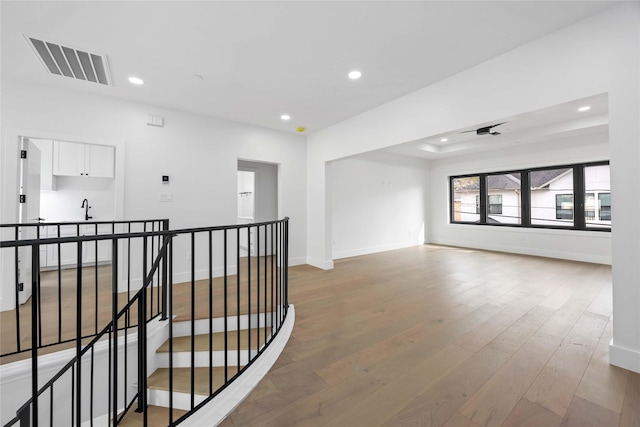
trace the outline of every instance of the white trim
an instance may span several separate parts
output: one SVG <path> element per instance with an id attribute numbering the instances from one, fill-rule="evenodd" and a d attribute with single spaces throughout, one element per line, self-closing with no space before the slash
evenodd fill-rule
<path id="1" fill-rule="evenodd" d="M 296 257 L 294 258 L 289 258 L 289 263 L 287 264 L 291 267 L 292 266 L 302 265 L 306 264 L 307 259 L 305 258 L 307 257 Z"/>
<path id="2" fill-rule="evenodd" d="M 333 260 L 321 260 L 316 258 L 308 257 L 307 258 L 307 264 L 308 264 L 314 267 L 325 270 L 329 270 L 334 268 L 334 265 Z"/>
<path id="3" fill-rule="evenodd" d="M 611 256 L 601 256 L 592 254 L 574 253 L 563 251 L 558 251 L 551 248 L 542 249 L 527 247 L 511 246 L 500 244 L 492 244 L 488 242 L 483 242 L 475 241 L 472 243 L 467 240 L 445 239 L 433 239 L 428 243 L 439 245 L 450 246 L 473 249 L 484 250 L 533 256 L 567 260 L 608 265 L 612 264 Z"/>
<path id="4" fill-rule="evenodd" d="M 611 248 L 611 232 L 599 231 L 551 229 L 499 226 L 493 226 L 462 224 L 447 224 L 448 228 L 468 231 L 467 236 L 474 236 L 469 233 L 484 233 L 482 237 L 471 237 L 463 239 L 446 237 L 434 238 L 429 239 L 428 243 L 443 245 L 495 251 L 576 261 L 612 265 L 612 257 L 610 251 L 603 250 L 604 254 L 580 252 L 571 252 L 564 250 L 556 250 L 550 243 L 544 247 L 518 246 L 501 244 L 496 241 L 496 235 L 523 235 L 546 236 L 551 239 L 559 236 L 579 242 L 584 241 L 599 241 Z M 576 243 L 576 248 L 580 248 L 580 244 Z"/>
<path id="5" fill-rule="evenodd" d="M 65 134 L 53 131 L 8 127 L 3 130 L 0 148 L 0 192 L 3 196 L 0 211 L 0 223 L 17 223 L 18 213 L 17 197 L 19 184 L 18 171 L 18 158 L 20 137 L 78 142 L 99 145 L 106 145 L 115 147 L 114 209 L 114 220 L 124 220 L 124 200 L 125 196 L 124 185 L 125 150 L 125 141 L 121 139 L 111 139 L 88 136 Z M 9 271 L 7 255 L 1 254 L 0 259 L 0 301 L 0 311 L 15 309 L 15 301 L 4 271 Z"/>
<path id="6" fill-rule="evenodd" d="M 640 373 L 640 351 L 614 345 L 613 338 L 609 345 L 609 364 L 632 371 Z"/>
<path id="7" fill-rule="evenodd" d="M 412 240 L 398 243 L 375 246 L 357 249 L 348 250 L 336 252 L 335 251 L 333 256 L 334 260 L 339 259 L 351 257 L 359 256 L 388 251 L 418 246 L 420 245 L 416 241 Z"/>

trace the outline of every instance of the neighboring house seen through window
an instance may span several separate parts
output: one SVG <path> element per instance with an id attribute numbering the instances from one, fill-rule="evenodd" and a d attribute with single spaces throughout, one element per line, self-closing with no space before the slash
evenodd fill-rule
<path id="1" fill-rule="evenodd" d="M 488 213 L 491 214 L 502 214 L 502 195 L 489 195 L 489 209 Z"/>
<path id="2" fill-rule="evenodd" d="M 611 197 L 610 193 L 598 193 L 599 211 L 599 219 L 602 221 L 611 221 Z"/>
<path id="3" fill-rule="evenodd" d="M 564 219 L 573 220 L 573 194 L 556 194 L 556 219 Z"/>

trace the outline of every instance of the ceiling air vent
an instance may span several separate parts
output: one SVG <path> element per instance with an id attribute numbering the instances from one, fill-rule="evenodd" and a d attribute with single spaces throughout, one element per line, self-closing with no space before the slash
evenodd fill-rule
<path id="1" fill-rule="evenodd" d="M 55 43 L 43 41 L 32 37 L 25 36 L 28 42 L 31 46 L 45 68 L 49 73 L 106 85 L 110 85 L 107 59 L 105 55 L 100 55 L 64 46 Z"/>

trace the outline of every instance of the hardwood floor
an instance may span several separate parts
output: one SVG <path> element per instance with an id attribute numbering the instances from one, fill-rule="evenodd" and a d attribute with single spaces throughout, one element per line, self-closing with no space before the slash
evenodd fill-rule
<path id="1" fill-rule="evenodd" d="M 608 346 L 611 336 L 611 270 L 609 266 L 427 245 L 418 247 L 335 261 L 335 270 L 323 271 L 306 265 L 290 268 L 290 302 L 296 305 L 296 322 L 292 337 L 273 368 L 253 392 L 221 425 L 226 426 L 438 426 L 457 427 L 480 426 L 551 426 L 640 426 L 640 375 L 608 365 Z M 176 300 L 179 318 L 188 318 L 189 292 L 177 291 Z M 207 293 L 207 283 L 200 283 L 196 291 L 197 302 Z"/>
<path id="2" fill-rule="evenodd" d="M 296 305 L 297 318 L 293 334 L 281 357 L 251 395 L 223 422 L 222 426 L 489 426 L 640 426 L 640 375 L 608 365 L 608 346 L 611 336 L 611 270 L 609 266 L 427 245 L 418 247 L 335 261 L 335 270 L 323 271 L 306 265 L 290 268 L 290 302 Z"/>

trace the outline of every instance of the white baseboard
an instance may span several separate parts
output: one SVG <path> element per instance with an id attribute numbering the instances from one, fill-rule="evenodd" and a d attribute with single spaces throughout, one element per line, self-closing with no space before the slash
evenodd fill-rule
<path id="1" fill-rule="evenodd" d="M 580 253 L 573 253 L 565 251 L 558 251 L 551 248 L 545 248 L 545 249 L 516 246 L 496 245 L 490 243 L 477 241 L 472 242 L 466 241 L 461 241 L 453 239 L 432 239 L 429 243 L 433 244 L 466 248 L 484 250 L 542 257 L 592 263 L 600 264 L 611 265 L 612 261 L 610 256 L 606 256 L 592 255 Z"/>
<path id="2" fill-rule="evenodd" d="M 7 299 L 5 298 L 0 298 L 0 311 L 6 311 L 15 309 L 15 303 L 13 299 L 12 300 L 11 302 L 7 301 Z"/>
<path id="3" fill-rule="evenodd" d="M 638 351 L 614 345 L 612 340 L 609 346 L 609 360 L 610 364 L 638 373 L 640 373 L 640 352 Z"/>
<path id="4" fill-rule="evenodd" d="M 308 264 L 317 268 L 325 270 L 329 270 L 334 268 L 334 264 L 332 260 L 322 260 L 308 257 L 307 260 L 306 264 Z"/>
<path id="5" fill-rule="evenodd" d="M 289 266 L 303 265 L 307 263 L 306 261 L 307 261 L 306 257 L 297 257 L 293 258 L 289 258 Z"/>
<path id="6" fill-rule="evenodd" d="M 406 241 L 397 243 L 375 246 L 355 249 L 333 252 L 333 259 L 339 259 L 365 255 L 382 252 L 406 248 L 411 247 L 418 246 L 418 243 L 415 241 Z"/>

